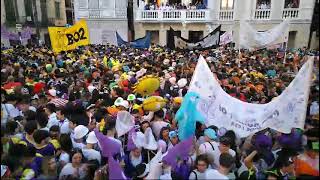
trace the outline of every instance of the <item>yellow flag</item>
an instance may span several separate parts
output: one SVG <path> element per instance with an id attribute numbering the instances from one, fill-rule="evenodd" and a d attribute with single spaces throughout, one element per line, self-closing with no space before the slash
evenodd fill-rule
<path id="1" fill-rule="evenodd" d="M 83 45 L 87 45 L 90 43 L 89 34 L 88 28 L 85 20 L 80 20 L 74 25 L 68 28 L 64 27 L 48 27 L 51 43 L 54 52 L 56 52 L 65 51 L 74 49 L 79 46 Z"/>

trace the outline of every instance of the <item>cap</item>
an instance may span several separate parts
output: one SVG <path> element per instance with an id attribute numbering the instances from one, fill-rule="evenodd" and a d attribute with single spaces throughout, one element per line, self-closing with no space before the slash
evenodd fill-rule
<path id="1" fill-rule="evenodd" d="M 176 131 L 170 131 L 169 134 L 169 138 L 172 139 L 173 137 L 177 137 L 178 135 Z"/>
<path id="2" fill-rule="evenodd" d="M 181 79 L 177 82 L 177 83 L 180 89 L 181 88 L 182 88 L 186 86 L 187 84 L 187 79 L 183 78 Z"/>
<path id="3" fill-rule="evenodd" d="M 129 94 L 127 98 L 128 101 L 132 101 L 136 99 L 136 96 L 133 94 Z"/>
<path id="4" fill-rule="evenodd" d="M 92 130 L 88 135 L 87 139 L 86 140 L 87 143 L 90 144 L 94 144 L 98 142 L 98 139 L 97 139 L 95 134 Z"/>
<path id="5" fill-rule="evenodd" d="M 86 127 L 82 125 L 77 125 L 79 126 L 75 127 L 74 132 L 74 138 L 76 139 L 80 139 L 84 137 L 89 131 L 90 130 Z"/>
<path id="6" fill-rule="evenodd" d="M 57 93 L 55 89 L 52 89 L 48 90 L 49 95 L 53 96 L 54 98 L 57 94 Z"/>
<path id="7" fill-rule="evenodd" d="M 204 135 L 209 137 L 211 139 L 216 139 L 217 137 L 216 133 L 213 129 L 209 128 L 208 128 L 204 131 Z"/>
<path id="8" fill-rule="evenodd" d="M 117 106 L 122 106 L 126 108 L 126 109 L 129 108 L 129 104 L 128 101 L 124 100 L 122 99 L 124 98 L 118 97 L 115 102 L 114 105 Z"/>

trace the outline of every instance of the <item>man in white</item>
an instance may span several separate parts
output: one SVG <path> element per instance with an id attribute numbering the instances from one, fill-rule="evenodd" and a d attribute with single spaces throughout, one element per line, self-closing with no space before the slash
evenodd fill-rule
<path id="1" fill-rule="evenodd" d="M 220 138 L 219 145 L 217 147 L 213 147 L 215 148 L 213 152 L 213 164 L 211 164 L 212 167 L 216 169 L 218 169 L 220 166 L 219 158 L 222 153 L 227 153 L 231 155 L 233 157 L 235 157 L 236 154 L 234 150 L 230 149 L 231 143 L 232 143 L 230 138 L 224 136 Z"/>
<path id="2" fill-rule="evenodd" d="M 94 147 L 98 142 L 97 138 L 96 137 L 94 132 L 92 130 L 88 135 L 88 136 L 86 140 L 86 145 L 82 150 L 84 157 L 88 160 L 98 160 L 99 164 L 101 164 L 101 156 L 100 152 L 95 150 Z"/>
<path id="3" fill-rule="evenodd" d="M 48 116 L 48 120 L 47 127 L 48 129 L 52 128 L 50 127 L 54 125 L 59 125 L 59 122 L 56 115 L 55 110 L 55 105 L 50 103 L 45 107 L 45 111 Z"/>
<path id="4" fill-rule="evenodd" d="M 71 130 L 69 127 L 69 121 L 65 116 L 65 109 L 61 108 L 56 111 L 56 116 L 59 122 L 60 132 L 62 134 L 68 134 L 72 131 Z"/>
<path id="5" fill-rule="evenodd" d="M 205 142 L 200 145 L 199 148 L 199 154 L 207 154 L 210 164 L 213 164 L 214 156 L 214 150 L 217 149 L 218 149 L 219 144 L 215 141 L 217 138 L 216 132 L 212 129 L 211 128 L 207 128 L 204 132 L 204 140 Z"/>
<path id="6" fill-rule="evenodd" d="M 215 169 L 209 169 L 206 174 L 206 179 L 213 179 L 211 178 L 218 179 L 229 179 L 227 176 L 232 168 L 235 162 L 235 158 L 231 155 L 228 153 L 222 153 L 219 158 L 219 164 L 220 164 L 217 170 Z"/>

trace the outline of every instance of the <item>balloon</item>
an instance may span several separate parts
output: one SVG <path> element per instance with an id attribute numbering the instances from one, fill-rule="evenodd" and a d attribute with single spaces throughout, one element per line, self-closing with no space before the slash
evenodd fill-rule
<path id="1" fill-rule="evenodd" d="M 158 77 L 155 77 L 151 75 L 147 75 L 140 79 L 139 80 L 136 84 L 134 88 L 134 92 L 139 94 L 143 96 L 151 95 L 153 93 L 160 87 L 160 81 Z"/>
<path id="2" fill-rule="evenodd" d="M 163 108 L 165 105 L 167 101 L 167 99 L 166 101 L 163 97 L 157 96 L 152 96 L 143 101 L 143 105 L 142 105 L 144 110 L 153 111 L 157 111 Z"/>

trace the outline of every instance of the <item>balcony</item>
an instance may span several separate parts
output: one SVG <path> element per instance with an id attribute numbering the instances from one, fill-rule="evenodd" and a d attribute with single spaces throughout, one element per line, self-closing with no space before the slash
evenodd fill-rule
<path id="1" fill-rule="evenodd" d="M 219 15 L 219 20 L 222 21 L 230 21 L 234 20 L 233 15 L 234 15 L 234 11 L 232 10 L 220 10 Z"/>
<path id="2" fill-rule="evenodd" d="M 153 22 L 151 21 L 164 22 L 174 22 L 176 21 L 183 22 L 187 21 L 192 22 L 205 22 L 210 20 L 209 15 L 210 17 L 210 11 L 208 10 L 137 10 L 137 16 L 136 20 L 138 21 Z"/>
<path id="3" fill-rule="evenodd" d="M 254 15 L 254 19 L 257 20 L 268 20 L 270 19 L 271 9 L 256 9 Z"/>
<path id="4" fill-rule="evenodd" d="M 295 19 L 299 18 L 299 8 L 287 8 L 283 10 L 282 14 L 282 18 L 285 19 Z"/>

